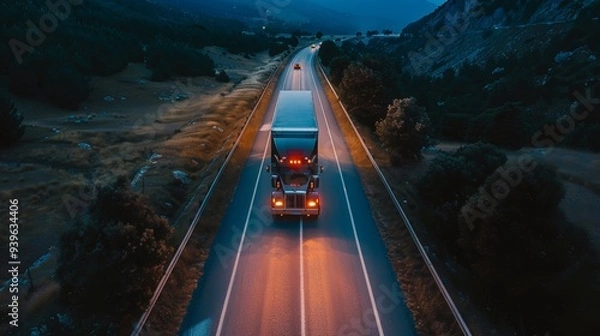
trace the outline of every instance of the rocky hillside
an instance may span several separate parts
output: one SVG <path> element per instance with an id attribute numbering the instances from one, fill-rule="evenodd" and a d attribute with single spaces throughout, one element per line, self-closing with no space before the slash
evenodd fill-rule
<path id="1" fill-rule="evenodd" d="M 482 30 L 515 25 L 540 24 L 554 22 L 574 21 L 581 9 L 590 5 L 596 0 L 498 0 L 488 1 L 462 0 L 449 0 L 432 13 L 408 26 L 405 32 L 416 34 L 439 30 L 443 25 L 459 26 L 453 23 L 454 20 L 460 25 L 464 19 L 468 30 Z"/>
<path id="2" fill-rule="evenodd" d="M 497 0 L 484 2 L 473 0 L 449 0 L 432 13 L 406 27 L 403 31 L 402 39 L 387 46 L 388 50 L 401 55 L 406 71 L 416 74 L 427 74 L 440 77 L 447 68 L 456 69 L 464 62 L 483 64 L 491 58 L 521 56 L 535 52 L 546 51 L 549 47 L 556 48 L 555 55 L 562 51 L 572 51 L 563 42 L 575 24 L 580 13 L 593 14 L 588 9 L 599 4 L 599 0 Z M 577 51 L 580 58 L 593 58 L 589 49 Z"/>

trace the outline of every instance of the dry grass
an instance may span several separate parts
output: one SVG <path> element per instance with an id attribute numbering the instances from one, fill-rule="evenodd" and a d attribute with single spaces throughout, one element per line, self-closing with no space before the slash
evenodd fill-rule
<path id="1" fill-rule="evenodd" d="M 404 224 L 396 211 L 394 206 L 357 137 L 339 104 L 335 103 L 331 105 L 351 153 L 352 159 L 359 172 L 360 177 L 367 194 L 374 217 L 388 252 L 388 256 L 397 275 L 397 279 L 406 295 L 406 303 L 413 314 L 418 332 L 424 335 L 460 335 L 461 331 L 456 323 L 452 314 L 425 264 Z M 362 130 L 361 135 L 372 153 L 380 165 L 384 167 L 389 165 L 386 155 L 371 138 L 369 132 Z M 329 101 L 333 103 L 337 100 L 328 85 L 324 85 Z M 408 191 L 402 190 L 397 196 L 400 200 L 410 199 Z M 417 209 L 413 205 L 412 210 L 408 208 L 408 214 L 414 214 Z"/>

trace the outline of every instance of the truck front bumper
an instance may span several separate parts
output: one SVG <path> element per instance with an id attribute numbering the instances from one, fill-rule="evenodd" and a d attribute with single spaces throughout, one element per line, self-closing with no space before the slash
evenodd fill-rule
<path id="1" fill-rule="evenodd" d="M 272 208 L 272 214 L 274 215 L 278 215 L 285 216 L 283 215 L 302 216 L 318 216 L 319 214 L 319 210 L 321 210 L 317 208 L 313 209 L 311 208 L 307 209 L 289 208 Z"/>

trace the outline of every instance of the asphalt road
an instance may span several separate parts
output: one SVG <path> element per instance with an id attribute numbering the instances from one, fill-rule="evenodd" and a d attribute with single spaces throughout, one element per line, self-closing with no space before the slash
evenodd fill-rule
<path id="1" fill-rule="evenodd" d="M 222 222 L 204 269 L 204 274 L 189 304 L 187 312 L 179 331 L 180 335 L 379 335 L 416 335 L 412 314 L 406 305 L 372 216 L 371 211 L 358 175 L 316 73 L 315 62 L 317 49 L 307 48 L 297 53 L 278 80 L 277 90 L 312 90 L 319 124 L 319 162 L 325 166 L 320 185 L 321 213 L 318 218 L 272 218 L 269 205 L 271 187 L 269 177 L 264 168 L 269 158 L 269 126 L 272 119 L 277 93 L 273 97 L 261 129 L 255 140 L 252 152 L 246 163 L 238 186 Z M 293 70 L 294 63 L 301 63 L 302 70 Z"/>

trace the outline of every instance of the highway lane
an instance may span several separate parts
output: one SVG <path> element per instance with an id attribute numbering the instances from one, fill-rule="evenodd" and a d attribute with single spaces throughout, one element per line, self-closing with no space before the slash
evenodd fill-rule
<path id="1" fill-rule="evenodd" d="M 314 67 L 316 49 L 306 48 L 296 54 L 281 75 L 261 129 L 255 140 L 252 152 L 243 169 L 241 178 L 224 218 L 204 268 L 204 274 L 191 300 L 179 334 L 185 335 L 415 335 L 413 317 L 407 309 L 370 211 L 368 203 L 341 133 L 333 116 Z M 318 218 L 271 218 L 269 205 L 270 188 L 269 175 L 263 170 L 269 154 L 269 128 L 278 91 L 282 89 L 312 90 L 319 126 L 319 157 L 326 170 L 321 177 L 322 212 Z M 293 70 L 294 63 L 301 63 L 302 70 Z"/>

